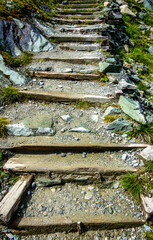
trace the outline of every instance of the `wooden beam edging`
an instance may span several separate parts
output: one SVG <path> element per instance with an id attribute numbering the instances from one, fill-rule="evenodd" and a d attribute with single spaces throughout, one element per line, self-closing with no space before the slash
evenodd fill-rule
<path id="1" fill-rule="evenodd" d="M 41 153 L 46 152 L 50 153 L 55 152 L 66 152 L 70 151 L 77 152 L 84 152 L 82 151 L 91 152 L 96 152 L 113 151 L 126 150 L 130 150 L 136 148 L 145 148 L 151 145 L 147 144 L 87 144 L 83 145 L 75 144 L 52 144 L 48 145 L 38 144 L 22 144 L 20 145 L 16 145 L 12 147 L 0 147 L 0 150 L 8 151 L 25 153 L 28 152 L 37 152 Z"/>
<path id="2" fill-rule="evenodd" d="M 33 179 L 33 175 L 30 175 L 26 176 L 22 176 L 21 179 L 19 179 L 11 189 L 2 200 L 0 203 L 0 222 L 1 220 L 3 224 L 8 224 L 10 221 L 14 213 L 17 209 L 27 189 L 30 185 Z"/>
<path id="3" fill-rule="evenodd" d="M 34 217 L 20 218 L 11 223 L 10 227 L 11 229 L 15 229 L 21 231 L 25 231 L 25 235 L 27 229 L 27 234 L 34 233 L 40 234 L 43 233 L 67 232 L 74 232 L 78 231 L 78 226 L 81 222 L 82 229 L 83 231 L 96 230 L 100 229 L 100 230 L 125 228 L 141 226 L 141 225 L 145 224 L 146 220 L 139 220 L 131 217 L 117 216 L 90 215 L 85 214 L 81 216 L 75 216 L 77 215 L 71 216 L 65 216 L 41 217 Z"/>
<path id="4" fill-rule="evenodd" d="M 23 94 L 23 96 L 28 96 L 29 98 L 31 97 L 32 99 L 48 101 L 59 102 L 73 102 L 82 101 L 86 101 L 94 103 L 102 103 L 107 102 L 114 101 L 117 99 L 114 97 L 109 97 L 97 95 L 79 94 L 75 93 L 57 92 L 45 92 L 25 91 L 21 91 L 20 89 L 19 93 Z"/>
<path id="5" fill-rule="evenodd" d="M 60 73 L 56 72 L 42 71 L 30 71 L 30 73 L 33 77 L 37 77 L 53 79 L 72 80 L 98 80 L 100 76 L 101 75 L 95 74 L 88 74 L 72 73 Z"/>

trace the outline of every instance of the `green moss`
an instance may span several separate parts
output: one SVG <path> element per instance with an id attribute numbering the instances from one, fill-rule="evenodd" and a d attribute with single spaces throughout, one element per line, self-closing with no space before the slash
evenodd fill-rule
<path id="1" fill-rule="evenodd" d="M 50 13 L 48 13 L 44 12 L 41 8 L 42 5 L 44 4 L 48 6 L 52 9 L 56 8 L 53 0 L 42 0 L 44 1 L 38 0 L 13 0 L 11 1 L 11 5 L 9 6 L 6 5 L 7 0 L 1 0 L 0 5 L 0 18 L 3 19 L 12 20 L 13 17 L 18 18 L 20 18 L 26 15 L 29 16 L 31 16 L 35 14 L 39 16 L 41 19 L 45 19 L 50 20 L 50 18 L 52 15 L 51 11 Z"/>
<path id="2" fill-rule="evenodd" d="M 22 53 L 24 54 L 19 57 L 15 57 L 11 56 L 8 52 L 1 51 L 1 53 L 6 64 L 10 66 L 10 67 L 14 67 L 17 68 L 23 66 L 21 65 L 26 65 L 30 63 L 32 58 L 32 53 L 25 51 Z"/>
<path id="3" fill-rule="evenodd" d="M 7 124 L 11 123 L 10 122 L 9 120 L 6 119 L 8 118 L 2 117 L 0 119 L 0 138 L 2 138 L 7 135 L 7 129 L 6 128 Z M 2 155 L 1 156 L 2 158 Z"/>
<path id="4" fill-rule="evenodd" d="M 108 122 L 109 123 L 113 122 L 114 121 L 120 117 L 117 115 L 107 115 L 106 117 L 105 115 L 104 121 Z"/>
<path id="5" fill-rule="evenodd" d="M 104 83 L 109 82 L 109 80 L 106 75 L 103 75 L 99 80 L 100 83 Z"/>
<path id="6" fill-rule="evenodd" d="M 12 87 L 6 87 L 8 88 L 3 88 L 2 91 L 2 99 L 5 103 L 6 104 L 11 104 L 15 102 L 17 102 L 23 100 L 23 96 L 22 94 L 18 92 L 18 90 Z"/>
<path id="7" fill-rule="evenodd" d="M 77 108 L 86 109 L 90 108 L 92 105 L 90 102 L 84 101 L 79 101 L 76 106 Z"/>

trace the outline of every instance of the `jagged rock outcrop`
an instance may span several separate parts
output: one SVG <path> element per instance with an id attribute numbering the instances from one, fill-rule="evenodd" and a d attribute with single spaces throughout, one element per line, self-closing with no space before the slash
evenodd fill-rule
<path id="1" fill-rule="evenodd" d="M 36 52 L 53 50 L 54 46 L 54 45 L 45 38 L 38 29 L 27 23 L 17 19 L 12 20 L 14 21 L 0 20 L 0 49 L 3 50 L 10 52 L 11 55 L 16 56 L 21 55 L 22 51 Z"/>
<path id="2" fill-rule="evenodd" d="M 25 84 L 27 83 L 29 79 L 21 73 L 18 72 L 12 69 L 5 65 L 2 55 L 0 53 L 0 73 L 4 75 L 1 75 L 0 80 L 2 76 L 3 78 L 3 80 L 0 85 L 2 87 L 8 87 L 6 86 L 11 84 L 9 83 L 11 83 L 19 85 Z M 7 78 L 5 77 L 6 75 L 7 77 Z"/>

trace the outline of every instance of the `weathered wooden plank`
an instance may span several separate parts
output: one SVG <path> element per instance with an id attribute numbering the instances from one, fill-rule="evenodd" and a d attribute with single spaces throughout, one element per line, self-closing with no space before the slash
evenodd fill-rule
<path id="1" fill-rule="evenodd" d="M 16 173 L 29 172 L 36 173 L 49 173 L 47 172 L 56 173 L 69 174 L 73 173 L 78 174 L 84 174 L 95 175 L 96 173 L 100 173 L 104 176 L 119 175 L 129 172 L 135 172 L 138 170 L 137 169 L 129 167 L 123 168 L 125 167 L 103 167 L 102 163 L 101 166 L 94 161 L 89 160 L 85 162 L 83 158 L 79 158 L 76 156 L 74 154 L 72 159 L 70 155 L 65 158 L 61 158 L 57 155 L 53 154 L 47 155 L 27 155 L 28 154 L 19 156 L 10 159 L 6 162 L 3 168 L 7 170 L 9 169 L 10 170 Z"/>
<path id="2" fill-rule="evenodd" d="M 35 152 L 40 153 L 49 152 L 47 153 L 56 152 L 66 152 L 70 151 L 75 152 L 84 152 L 82 151 L 91 152 L 98 152 L 111 151 L 128 150 L 136 148 L 145 148 L 149 146 L 149 144 L 87 144 L 89 145 L 83 144 L 50 144 L 46 145 L 40 144 L 22 144 L 20 145 L 16 145 L 12 147 L 1 147 L 0 145 L 0 150 L 8 150 L 13 152 L 28 153 L 28 152 L 35 153 Z"/>
<path id="3" fill-rule="evenodd" d="M 60 73 L 44 71 L 31 71 L 30 74 L 35 77 L 46 78 L 52 79 L 69 80 L 67 79 L 72 80 L 96 80 L 100 77 L 99 76 L 98 74 L 87 74 L 71 73 Z"/>
<path id="4" fill-rule="evenodd" d="M 33 175 L 28 175 L 30 176 L 22 176 L 20 180 L 19 179 L 8 193 L 2 200 L 0 203 L 0 219 L 4 224 L 8 224 L 12 217 L 14 213 L 17 209 L 24 194 L 31 183 L 32 181 Z"/>
<path id="5" fill-rule="evenodd" d="M 59 101 L 66 102 L 73 102 L 82 101 L 86 101 L 94 103 L 102 103 L 106 102 L 115 101 L 115 98 L 111 97 L 108 97 L 97 95 L 79 94 L 75 93 L 51 92 L 33 91 L 19 91 L 19 93 L 23 94 L 23 95 L 31 97 L 37 99 L 47 101 L 61 102 Z"/>
<path id="6" fill-rule="evenodd" d="M 143 220 L 139 220 L 135 218 L 122 216 L 124 215 L 116 216 L 91 215 L 84 213 L 81 214 L 83 215 L 67 216 L 54 216 L 49 218 L 47 217 L 42 218 L 38 217 L 29 217 L 20 219 L 16 219 L 11 225 L 10 228 L 14 229 L 23 230 L 28 230 L 26 234 L 35 233 L 49 233 L 54 232 L 73 231 L 77 231 L 78 229 L 78 225 L 80 222 L 82 226 L 82 230 L 86 231 L 89 230 L 96 230 L 101 229 L 99 230 L 110 229 L 115 229 L 129 227 L 134 227 L 143 225 L 146 222 Z"/>

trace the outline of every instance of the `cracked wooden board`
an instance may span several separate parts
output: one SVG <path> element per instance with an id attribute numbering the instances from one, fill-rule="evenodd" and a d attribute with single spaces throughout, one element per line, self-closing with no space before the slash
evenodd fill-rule
<path id="1" fill-rule="evenodd" d="M 0 203 L 0 219 L 4 224 L 8 224 L 10 221 L 14 213 L 17 209 L 21 201 L 24 194 L 31 183 L 33 178 L 33 175 L 30 175 L 26 176 L 22 176 L 21 179 L 18 180 L 8 193 L 2 200 Z"/>

